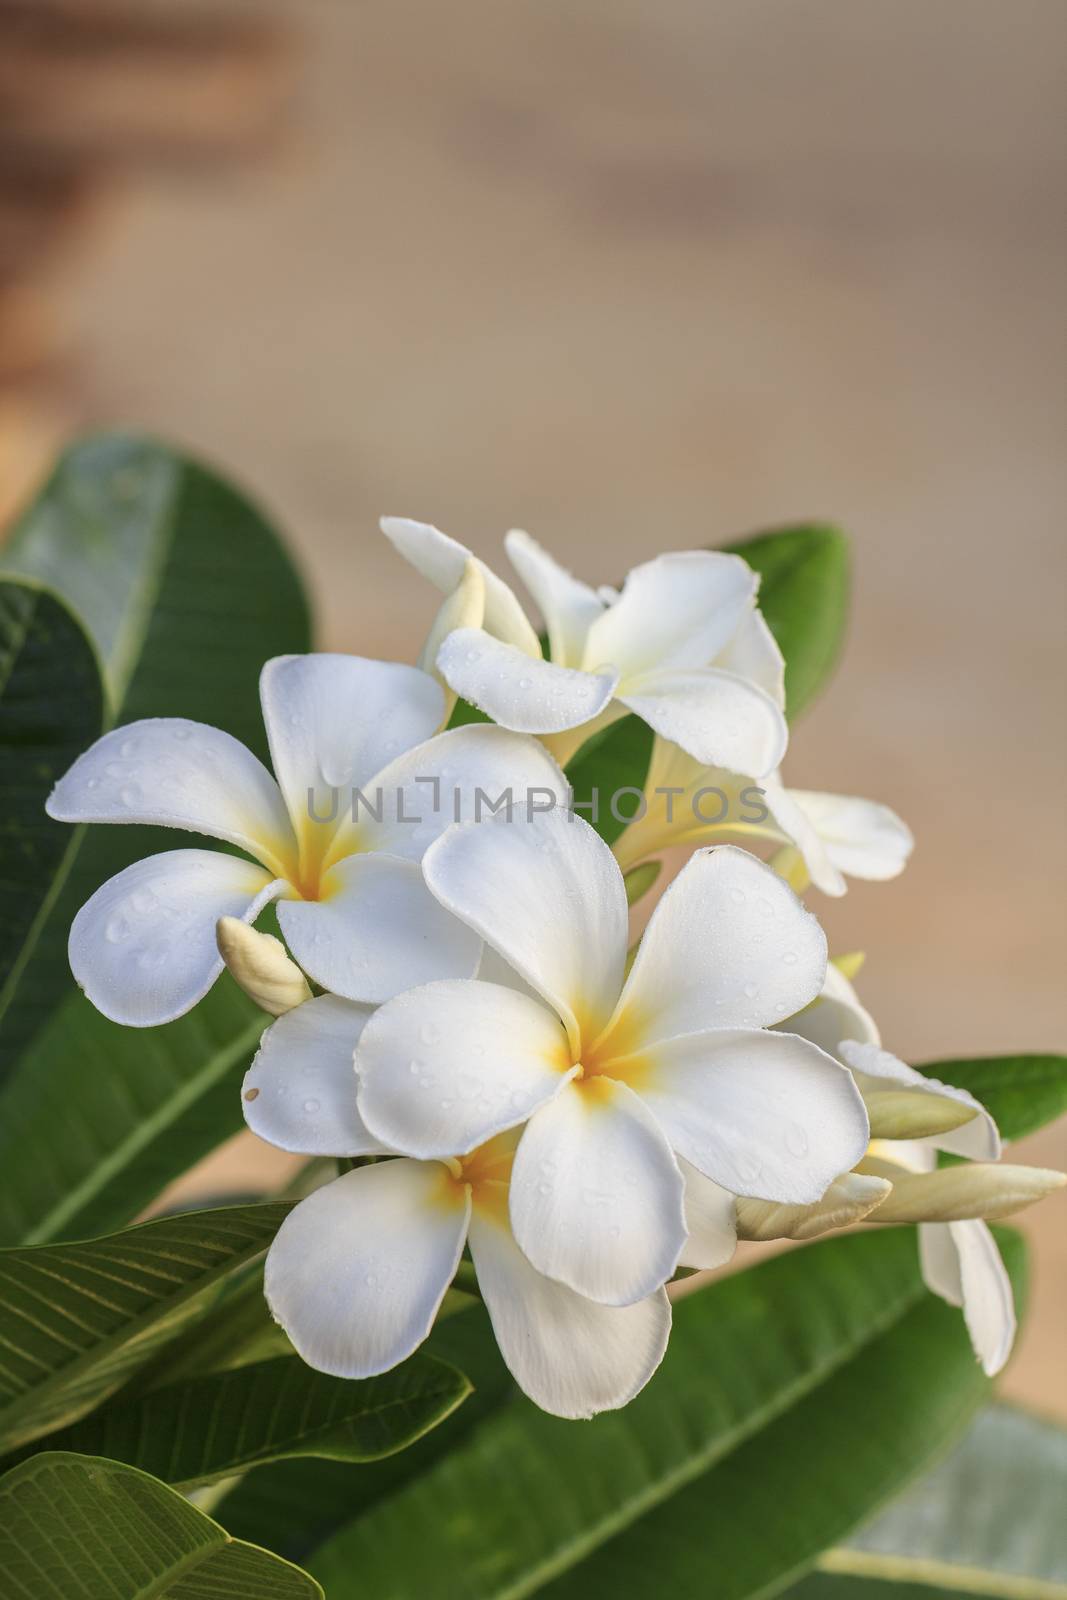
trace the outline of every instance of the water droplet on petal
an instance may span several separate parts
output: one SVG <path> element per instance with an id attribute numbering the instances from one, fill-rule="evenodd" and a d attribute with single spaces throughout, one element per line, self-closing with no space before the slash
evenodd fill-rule
<path id="1" fill-rule="evenodd" d="M 111 917 L 105 927 L 105 938 L 108 942 L 115 943 L 121 942 L 129 936 L 130 928 L 127 918 L 122 914 Z"/>
<path id="2" fill-rule="evenodd" d="M 320 1101 L 315 1098 L 307 1098 L 303 1103 L 303 1109 L 305 1113 L 312 1115 L 318 1112 L 320 1108 Z"/>

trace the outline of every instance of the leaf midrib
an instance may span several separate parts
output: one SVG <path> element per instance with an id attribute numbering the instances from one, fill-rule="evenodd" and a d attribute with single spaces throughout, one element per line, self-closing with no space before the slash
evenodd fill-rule
<path id="1" fill-rule="evenodd" d="M 176 1291 L 153 1302 L 139 1314 L 88 1348 L 80 1350 L 73 1360 L 59 1367 L 52 1367 L 43 1381 L 23 1390 L 0 1409 L 0 1452 L 8 1453 L 54 1430 L 48 1426 L 38 1431 L 10 1438 L 12 1427 L 26 1411 L 38 1407 L 57 1391 L 61 1394 L 86 1372 L 101 1364 L 121 1345 L 133 1345 L 167 1317 L 231 1271 L 253 1259 L 267 1248 L 269 1239 L 261 1242 L 246 1240 L 242 1248 L 225 1257 L 204 1273 L 183 1282 Z M 8 1255 L 22 1254 L 20 1249 L 2 1253 Z M 89 1411 L 95 1402 L 88 1400 L 84 1410 Z M 109 1392 L 106 1385 L 98 1398 L 103 1398 Z M 120 1374 L 116 1379 L 115 1388 L 122 1382 Z M 76 1418 L 63 1419 L 72 1423 Z"/>
<path id="2" fill-rule="evenodd" d="M 226 1046 L 214 1053 L 195 1076 L 185 1081 L 178 1092 L 169 1098 L 153 1113 L 135 1123 L 129 1135 L 56 1203 L 22 1241 L 26 1247 L 56 1242 L 59 1231 L 88 1203 L 97 1197 L 128 1164 L 131 1157 L 145 1149 L 210 1087 L 223 1077 L 235 1060 L 256 1044 L 269 1019 L 265 1016 L 254 1020 Z"/>
<path id="3" fill-rule="evenodd" d="M 363 1409 L 356 1413 L 286 1435 L 287 1445 L 280 1451 L 267 1444 L 247 1454 L 236 1455 L 224 1465 L 203 1475 L 167 1481 L 183 1494 L 192 1488 L 207 1485 L 236 1472 L 245 1472 L 254 1466 L 321 1453 L 301 1447 L 311 1441 L 324 1442 L 330 1436 L 368 1418 L 388 1415 L 392 1410 L 400 1410 L 423 1401 L 430 1403 L 453 1399 L 453 1406 L 441 1416 L 435 1410 L 430 1421 L 411 1436 L 405 1436 L 401 1443 L 370 1454 L 346 1452 L 340 1455 L 321 1458 L 363 1464 L 380 1460 L 414 1443 L 426 1434 L 437 1420 L 443 1420 L 472 1392 L 472 1388 L 448 1384 L 442 1380 L 439 1385 L 416 1396 L 397 1397 Z"/>
<path id="4" fill-rule="evenodd" d="M 862 1335 L 841 1345 L 838 1354 L 779 1391 L 775 1398 L 756 1409 L 743 1421 L 717 1436 L 714 1446 L 698 1453 L 658 1479 L 643 1493 L 639 1492 L 581 1536 L 574 1539 L 507 1588 L 494 1591 L 492 1600 L 524 1600 L 551 1580 L 575 1566 L 643 1516 L 708 1471 L 771 1420 L 785 1412 L 797 1400 L 819 1388 L 828 1378 L 851 1362 L 870 1343 L 903 1319 L 920 1299 L 924 1291 L 921 1282 L 916 1282 L 887 1312 L 865 1325 Z"/>

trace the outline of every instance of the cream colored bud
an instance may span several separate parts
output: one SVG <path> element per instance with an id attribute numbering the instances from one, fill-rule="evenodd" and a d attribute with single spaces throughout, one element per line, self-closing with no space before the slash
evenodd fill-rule
<path id="1" fill-rule="evenodd" d="M 432 624 L 418 661 L 419 667 L 437 678 L 442 684 L 448 697 L 448 715 L 455 703 L 456 695 L 443 680 L 437 669 L 436 660 L 442 643 L 453 631 L 463 628 L 479 628 L 483 625 L 485 609 L 485 582 L 480 564 L 474 558 L 467 558 L 463 575 L 456 587 L 443 601 Z"/>
<path id="2" fill-rule="evenodd" d="M 273 1016 L 279 1016 L 311 998 L 311 990 L 304 975 L 277 938 L 259 931 L 235 917 L 226 916 L 219 918 L 216 927 L 217 946 L 225 964 L 239 986 L 262 1009 Z"/>
<path id="3" fill-rule="evenodd" d="M 1006 1217 L 1042 1199 L 1067 1183 L 1067 1174 L 1046 1169 L 1001 1163 L 965 1163 L 926 1173 L 901 1173 L 894 1178 L 892 1194 L 879 1208 L 874 1220 L 880 1223 L 941 1222 L 977 1219 L 989 1221 Z"/>
<path id="4" fill-rule="evenodd" d="M 977 1107 L 923 1090 L 865 1088 L 863 1097 L 869 1115 L 871 1138 L 887 1140 L 909 1140 L 936 1137 L 961 1127 L 977 1115 Z"/>
<path id="5" fill-rule="evenodd" d="M 781 1238 L 806 1240 L 862 1220 L 889 1196 L 893 1185 L 883 1178 L 849 1172 L 834 1181 L 820 1200 L 810 1205 L 785 1205 L 741 1197 L 736 1200 L 737 1236 L 742 1239 L 766 1242 Z"/>

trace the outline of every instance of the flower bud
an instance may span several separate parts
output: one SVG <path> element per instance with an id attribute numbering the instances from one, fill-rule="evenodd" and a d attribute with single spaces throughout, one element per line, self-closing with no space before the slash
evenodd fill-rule
<path id="1" fill-rule="evenodd" d="M 1010 1215 L 1040 1200 L 1067 1182 L 1067 1175 L 1056 1171 L 1018 1165 L 974 1162 L 955 1165 L 926 1173 L 902 1173 L 893 1180 L 892 1193 L 880 1207 L 874 1220 L 881 1223 L 944 1222 L 975 1219 L 996 1220 Z"/>
<path id="2" fill-rule="evenodd" d="M 233 916 L 222 916 L 216 924 L 216 938 L 220 955 L 240 988 L 262 1009 L 273 1016 L 280 1016 L 311 997 L 311 990 L 304 975 L 277 938 L 259 931 Z"/>
<path id="3" fill-rule="evenodd" d="M 857 1222 L 881 1205 L 891 1192 L 892 1184 L 884 1178 L 849 1172 L 834 1181 L 819 1201 L 809 1205 L 787 1205 L 740 1197 L 736 1201 L 737 1238 L 764 1242 L 780 1238 L 807 1240 L 831 1230 Z"/>
<path id="4" fill-rule="evenodd" d="M 864 1097 L 868 1113 L 872 1138 L 887 1140 L 908 1140 L 937 1137 L 961 1127 L 976 1116 L 978 1108 L 924 1090 L 894 1089 L 868 1089 L 864 1086 Z"/>

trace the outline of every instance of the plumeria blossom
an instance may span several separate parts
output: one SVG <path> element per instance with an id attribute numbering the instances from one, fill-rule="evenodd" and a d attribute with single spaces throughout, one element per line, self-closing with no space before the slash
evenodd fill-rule
<path id="1" fill-rule="evenodd" d="M 447 596 L 431 633 L 436 667 L 451 688 L 504 727 L 544 737 L 562 764 L 594 733 L 630 710 L 704 764 L 763 775 L 777 768 L 788 739 L 782 707 L 782 657 L 756 606 L 758 577 L 740 557 L 722 552 L 692 551 L 662 555 L 631 570 L 621 591 L 590 588 L 559 565 L 528 535 L 514 529 L 505 540 L 508 555 L 543 615 L 551 659 L 544 659 L 539 638 L 511 589 L 468 549 L 430 525 L 399 518 L 383 518 L 381 528 L 399 552 Z"/>
<path id="2" fill-rule="evenodd" d="M 104 884 L 79 911 L 70 930 L 69 953 L 73 975 L 99 1010 L 117 1022 L 139 1026 L 162 1024 L 189 1010 L 214 983 L 224 965 L 215 942 L 218 918 L 230 916 L 251 924 L 270 901 L 278 900 L 278 919 L 289 948 L 309 977 L 338 995 L 376 1002 L 429 977 L 471 976 L 477 968 L 481 943 L 426 891 L 418 863 L 427 845 L 460 816 L 471 816 L 481 790 L 493 801 L 508 788 L 519 803 L 532 789 L 559 799 L 567 792 L 561 773 L 541 745 L 496 727 L 461 728 L 433 737 L 445 711 L 443 691 L 433 678 L 414 667 L 334 654 L 275 657 L 261 671 L 260 696 L 275 776 L 233 736 L 182 718 L 149 719 L 122 727 L 99 739 L 56 784 L 47 804 L 48 815 L 67 822 L 150 823 L 185 830 L 227 842 L 255 859 L 195 848 L 166 852 L 135 863 Z M 354 789 L 368 800 L 365 806 L 353 803 Z"/>
<path id="3" fill-rule="evenodd" d="M 728 838 L 774 843 L 782 850 L 774 865 L 800 894 L 811 882 L 824 893 L 838 897 L 846 892 L 846 876 L 882 881 L 901 873 L 914 846 L 910 830 L 890 808 L 866 799 L 786 788 L 778 771 L 760 778 L 740 775 L 701 764 L 679 746 L 657 736 L 646 782 L 646 802 L 642 814 L 627 826 L 613 846 L 624 871 L 671 845 L 713 843 Z"/>
<path id="4" fill-rule="evenodd" d="M 1016 1319 L 1011 1284 L 987 1221 L 1012 1214 L 1067 1182 L 1062 1174 L 1035 1168 L 1000 1165 L 1001 1139 L 991 1114 L 967 1091 L 922 1074 L 880 1047 L 877 1027 L 846 978 L 831 965 L 823 997 L 787 1024 L 837 1055 L 850 1067 L 867 1106 L 873 1128 L 878 1126 L 879 1102 L 903 1095 L 911 1103 L 927 1101 L 937 1131 L 921 1138 L 874 1139 L 857 1175 L 889 1181 L 893 1188 L 869 1215 L 872 1222 L 918 1222 L 920 1264 L 928 1289 L 962 1311 L 973 1348 L 986 1373 L 992 1376 L 1004 1367 L 1014 1342 Z M 938 1171 L 939 1149 L 967 1159 L 967 1164 Z M 947 1106 L 957 1115 L 943 1115 Z"/>
<path id="5" fill-rule="evenodd" d="M 347 1172 L 303 1200 L 285 1220 L 266 1257 L 265 1292 L 271 1310 L 304 1360 L 319 1370 L 349 1378 L 377 1375 L 406 1358 L 428 1335 L 466 1243 L 502 1355 L 522 1390 L 544 1410 L 573 1419 L 625 1405 L 643 1387 L 663 1358 L 670 1327 L 670 1306 L 662 1287 L 636 1304 L 614 1309 L 591 1302 L 535 1270 L 514 1242 L 508 1215 L 508 1189 L 517 1133 L 500 1135 L 458 1158 L 385 1160 Z M 282 1148 L 308 1154 L 384 1155 L 386 1150 L 368 1131 L 358 1111 L 353 1054 L 372 1010 L 326 994 L 297 1007 L 269 1028 L 243 1085 L 245 1116 L 254 1132 Z"/>
<path id="6" fill-rule="evenodd" d="M 425 881 L 440 904 L 479 935 L 498 962 L 497 979 L 445 980 L 415 987 L 381 1007 L 367 1023 L 356 1051 L 360 1114 L 375 1138 L 413 1157 L 429 1160 L 475 1149 L 504 1130 L 525 1124 L 511 1171 L 510 1214 L 516 1241 L 538 1271 L 605 1305 L 637 1303 L 671 1276 L 688 1243 L 683 1162 L 730 1193 L 797 1204 L 816 1202 L 833 1180 L 854 1165 L 867 1146 L 868 1126 L 860 1095 L 841 1065 L 804 1039 L 768 1030 L 819 994 L 826 965 L 825 935 L 782 880 L 756 859 L 732 847 L 698 853 L 661 898 L 627 977 L 627 906 L 621 872 L 608 847 L 583 820 L 558 812 L 508 824 L 503 817 L 448 829 L 423 857 Z"/>

